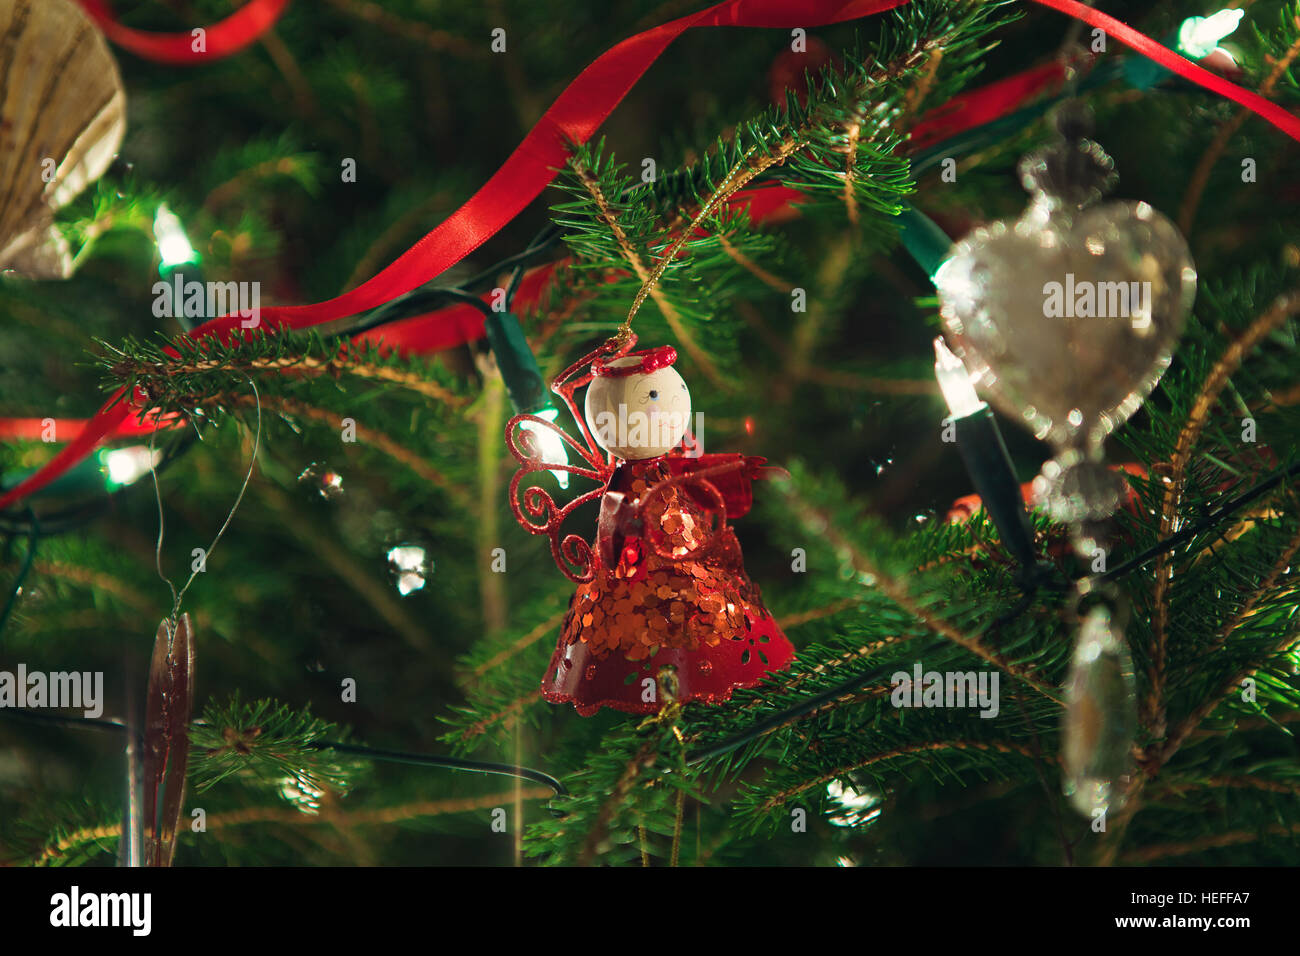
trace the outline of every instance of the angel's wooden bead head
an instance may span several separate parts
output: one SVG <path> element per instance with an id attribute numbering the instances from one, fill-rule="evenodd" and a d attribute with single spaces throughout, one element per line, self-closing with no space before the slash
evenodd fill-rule
<path id="1" fill-rule="evenodd" d="M 677 354 L 670 346 L 627 355 L 606 361 L 599 359 L 592 365 L 592 380 L 586 392 L 585 417 L 594 439 L 602 449 L 623 460 L 644 460 L 667 454 L 680 443 L 687 430 L 691 412 L 690 394 L 685 382 L 672 366 Z"/>

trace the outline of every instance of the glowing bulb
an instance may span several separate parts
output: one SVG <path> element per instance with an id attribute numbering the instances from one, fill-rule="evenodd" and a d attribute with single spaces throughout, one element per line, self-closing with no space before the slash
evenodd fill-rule
<path id="1" fill-rule="evenodd" d="M 827 784 L 826 793 L 832 804 L 841 812 L 828 819 L 832 825 L 844 827 L 864 826 L 871 823 L 881 816 L 882 810 L 880 796 L 858 788 L 841 784 L 837 779 Z"/>
<path id="2" fill-rule="evenodd" d="M 430 569 L 425 548 L 415 545 L 401 545 L 388 549 L 387 558 L 392 568 L 398 572 L 396 585 L 399 592 L 403 597 L 422 589 L 425 585 Z"/>
<path id="3" fill-rule="evenodd" d="M 324 790 L 313 785 L 311 781 L 303 777 L 288 776 L 283 778 L 279 782 L 279 792 L 282 797 L 304 814 L 315 815 L 319 813 L 322 798 L 325 794 Z"/>
<path id="4" fill-rule="evenodd" d="M 530 431 L 535 437 L 537 447 L 543 461 L 550 464 L 567 465 L 569 460 L 565 443 L 557 432 L 531 422 L 526 421 L 521 423 L 521 428 Z M 539 417 L 551 422 L 555 421 L 558 416 L 558 408 L 545 408 L 535 413 Z M 561 489 L 567 489 L 569 482 L 569 472 L 555 470 L 551 472 L 556 478 Z"/>
<path id="5" fill-rule="evenodd" d="M 1224 9 L 1208 17 L 1192 17 L 1183 21 L 1179 28 L 1177 40 L 1177 47 L 1193 59 L 1203 59 L 1215 50 L 1219 41 L 1235 31 L 1244 14 L 1242 9 Z"/>
<path id="6" fill-rule="evenodd" d="M 940 388 L 951 414 L 955 418 L 965 418 L 981 410 L 986 405 L 978 397 L 968 372 L 962 362 L 949 350 L 941 337 L 937 337 L 933 342 L 936 355 L 935 371 Z"/>
<path id="7" fill-rule="evenodd" d="M 152 452 L 147 446 L 130 446 L 101 453 L 100 460 L 107 474 L 108 485 L 115 487 L 120 487 L 132 484 L 144 475 L 162 459 L 162 453 L 159 449 Z"/>
<path id="8" fill-rule="evenodd" d="M 160 204 L 155 217 L 154 226 L 154 233 L 163 269 L 171 268 L 187 263 L 198 261 L 198 256 L 189 241 L 178 217 L 167 208 L 166 204 Z"/>

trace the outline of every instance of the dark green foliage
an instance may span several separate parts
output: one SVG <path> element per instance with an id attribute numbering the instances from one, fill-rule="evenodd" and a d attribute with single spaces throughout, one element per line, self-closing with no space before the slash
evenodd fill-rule
<path id="1" fill-rule="evenodd" d="M 716 31 L 683 37 L 527 214 L 437 283 L 452 287 L 522 249 L 546 219 L 562 228 L 555 281 L 521 317 L 544 374 L 553 375 L 614 331 L 682 228 L 698 220 L 632 323 L 644 346 L 671 343 L 708 427 L 708 450 L 766 455 L 792 478 L 757 486 L 755 511 L 737 524 L 747 569 L 799 651 L 791 669 L 717 707 L 687 707 L 650 722 L 607 711 L 587 719 L 536 694 L 573 587 L 553 566 L 545 542 L 517 527 L 505 501 L 513 464 L 500 439 L 510 413 L 498 375 L 474 346 L 412 358 L 315 332 L 195 344 L 151 312 L 153 211 L 163 199 L 183 218 L 211 280 L 263 281 L 264 305 L 336 296 L 384 266 L 485 181 L 562 85 L 657 5 L 503 4 L 512 56 L 497 67 L 484 51 L 495 16 L 476 5 L 390 3 L 388 25 L 361 20 L 344 0 L 294 5 L 276 32 L 297 67 L 261 49 L 210 68 L 202 82 L 126 59 L 134 127 L 124 152 L 134 170 L 116 169 L 65 212 L 61 224 L 85 261 L 72 282 L 0 288 L 0 391 L 5 416 L 87 417 L 109 392 L 136 389 L 193 424 L 155 435 L 156 447 L 181 452 L 158 475 L 166 526 L 160 566 L 175 581 L 221 525 L 247 470 L 260 403 L 262 434 L 253 480 L 230 529 L 185 599 L 199 640 L 189 809 L 204 809 L 211 827 L 179 837 L 178 864 L 507 863 L 572 864 L 1294 864 L 1300 856 L 1297 641 L 1300 426 L 1299 265 L 1292 142 L 1251 118 L 1212 167 L 1189 235 L 1201 280 L 1194 314 L 1162 385 L 1109 445 L 1110 460 L 1143 466 L 1108 566 L 1127 601 L 1141 715 L 1137 811 L 1097 834 L 1060 796 L 1060 688 L 1071 653 L 1071 584 L 1090 569 L 1065 553 L 1062 528 L 1034 519 L 1050 572 L 1028 597 L 985 515 L 949 522 L 950 503 L 971 490 L 954 448 L 941 440 L 929 342 L 936 333 L 934 290 L 896 245 L 896 213 L 911 202 L 955 233 L 1023 208 L 1014 162 L 1048 133 L 1042 120 L 953 145 L 958 181 L 915 167 L 907 138 L 918 117 L 962 91 L 1056 55 L 1066 21 L 1020 4 L 920 1 L 864 23 L 814 31 L 837 55 L 806 78 L 808 93 L 766 106 L 766 71 L 790 46 L 782 31 Z M 95 521 L 40 540 L 37 563 L 0 641 L 0 665 L 105 671 L 113 716 L 135 704 L 118 675 L 141 675 L 170 594 L 154 568 L 158 510 L 148 478 L 118 494 Z M 43 864 L 111 864 L 116 849 L 124 766 L 117 736 L 0 719 L 0 859 Z M 1178 217 L 1196 162 L 1237 108 L 1173 83 L 1136 95 L 1117 78 L 1086 94 L 1123 178 L 1119 192 Z M 998 674 L 999 713 L 893 707 L 890 676 L 923 669 Z M 372 762 L 317 746 L 338 741 L 534 766 L 563 780 L 566 798 L 500 778 Z M 1254 87 L 1297 42 L 1296 3 L 1257 2 L 1234 40 Z M 752 185 L 791 186 L 805 196 L 797 219 L 755 225 L 747 210 L 718 201 L 752 170 Z M 423 589 L 399 596 L 385 554 L 403 542 L 425 546 L 433 568 Z M 0 446 L 0 472 L 30 471 L 51 454 L 41 441 Z M 1159 554 L 1130 562 L 1270 480 L 1265 493 Z M 1046 450 L 1005 423 L 1021 479 L 1035 475 Z M 1163 37 L 1187 12 L 1160 3 L 1125 19 Z M 1288 300 L 1270 332 L 1235 359 L 1232 347 Z M 14 524 L 0 567 L 10 582 L 26 550 Z M 312 480 L 326 469 L 342 475 L 344 494 L 327 500 Z M 168 138 L 164 117 L 191 118 L 193 138 Z M 1295 106 L 1294 64 L 1272 95 Z M 358 159 L 358 183 L 339 185 L 341 158 Z M 166 29 L 168 13 L 144 11 L 132 25 Z M 1258 159 L 1258 183 L 1241 182 L 1241 157 Z M 33 501 L 43 516 L 85 499 Z M 1229 371 L 1207 406 L 1198 397 Z"/>

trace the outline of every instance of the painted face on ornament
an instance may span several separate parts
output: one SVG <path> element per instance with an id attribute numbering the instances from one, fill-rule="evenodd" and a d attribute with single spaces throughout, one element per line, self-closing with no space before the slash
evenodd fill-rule
<path id="1" fill-rule="evenodd" d="M 690 394 L 685 382 L 671 365 L 677 355 L 671 347 L 664 347 L 626 356 L 593 366 L 593 378 L 585 396 L 585 417 L 595 440 L 600 447 L 621 460 L 640 460 L 664 456 L 681 442 L 688 428 L 691 412 Z"/>

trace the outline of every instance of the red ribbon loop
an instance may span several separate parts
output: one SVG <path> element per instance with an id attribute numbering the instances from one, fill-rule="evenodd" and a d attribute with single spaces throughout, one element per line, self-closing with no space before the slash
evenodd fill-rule
<path id="1" fill-rule="evenodd" d="M 288 5 L 289 0 L 251 0 L 243 7 L 223 20 L 202 29 L 202 50 L 195 50 L 198 39 L 194 31 L 179 33 L 159 33 L 137 30 L 123 26 L 115 17 L 107 0 L 79 0 L 80 5 L 112 42 L 146 59 L 178 65 L 194 65 L 228 57 L 251 45 L 273 26 Z"/>

